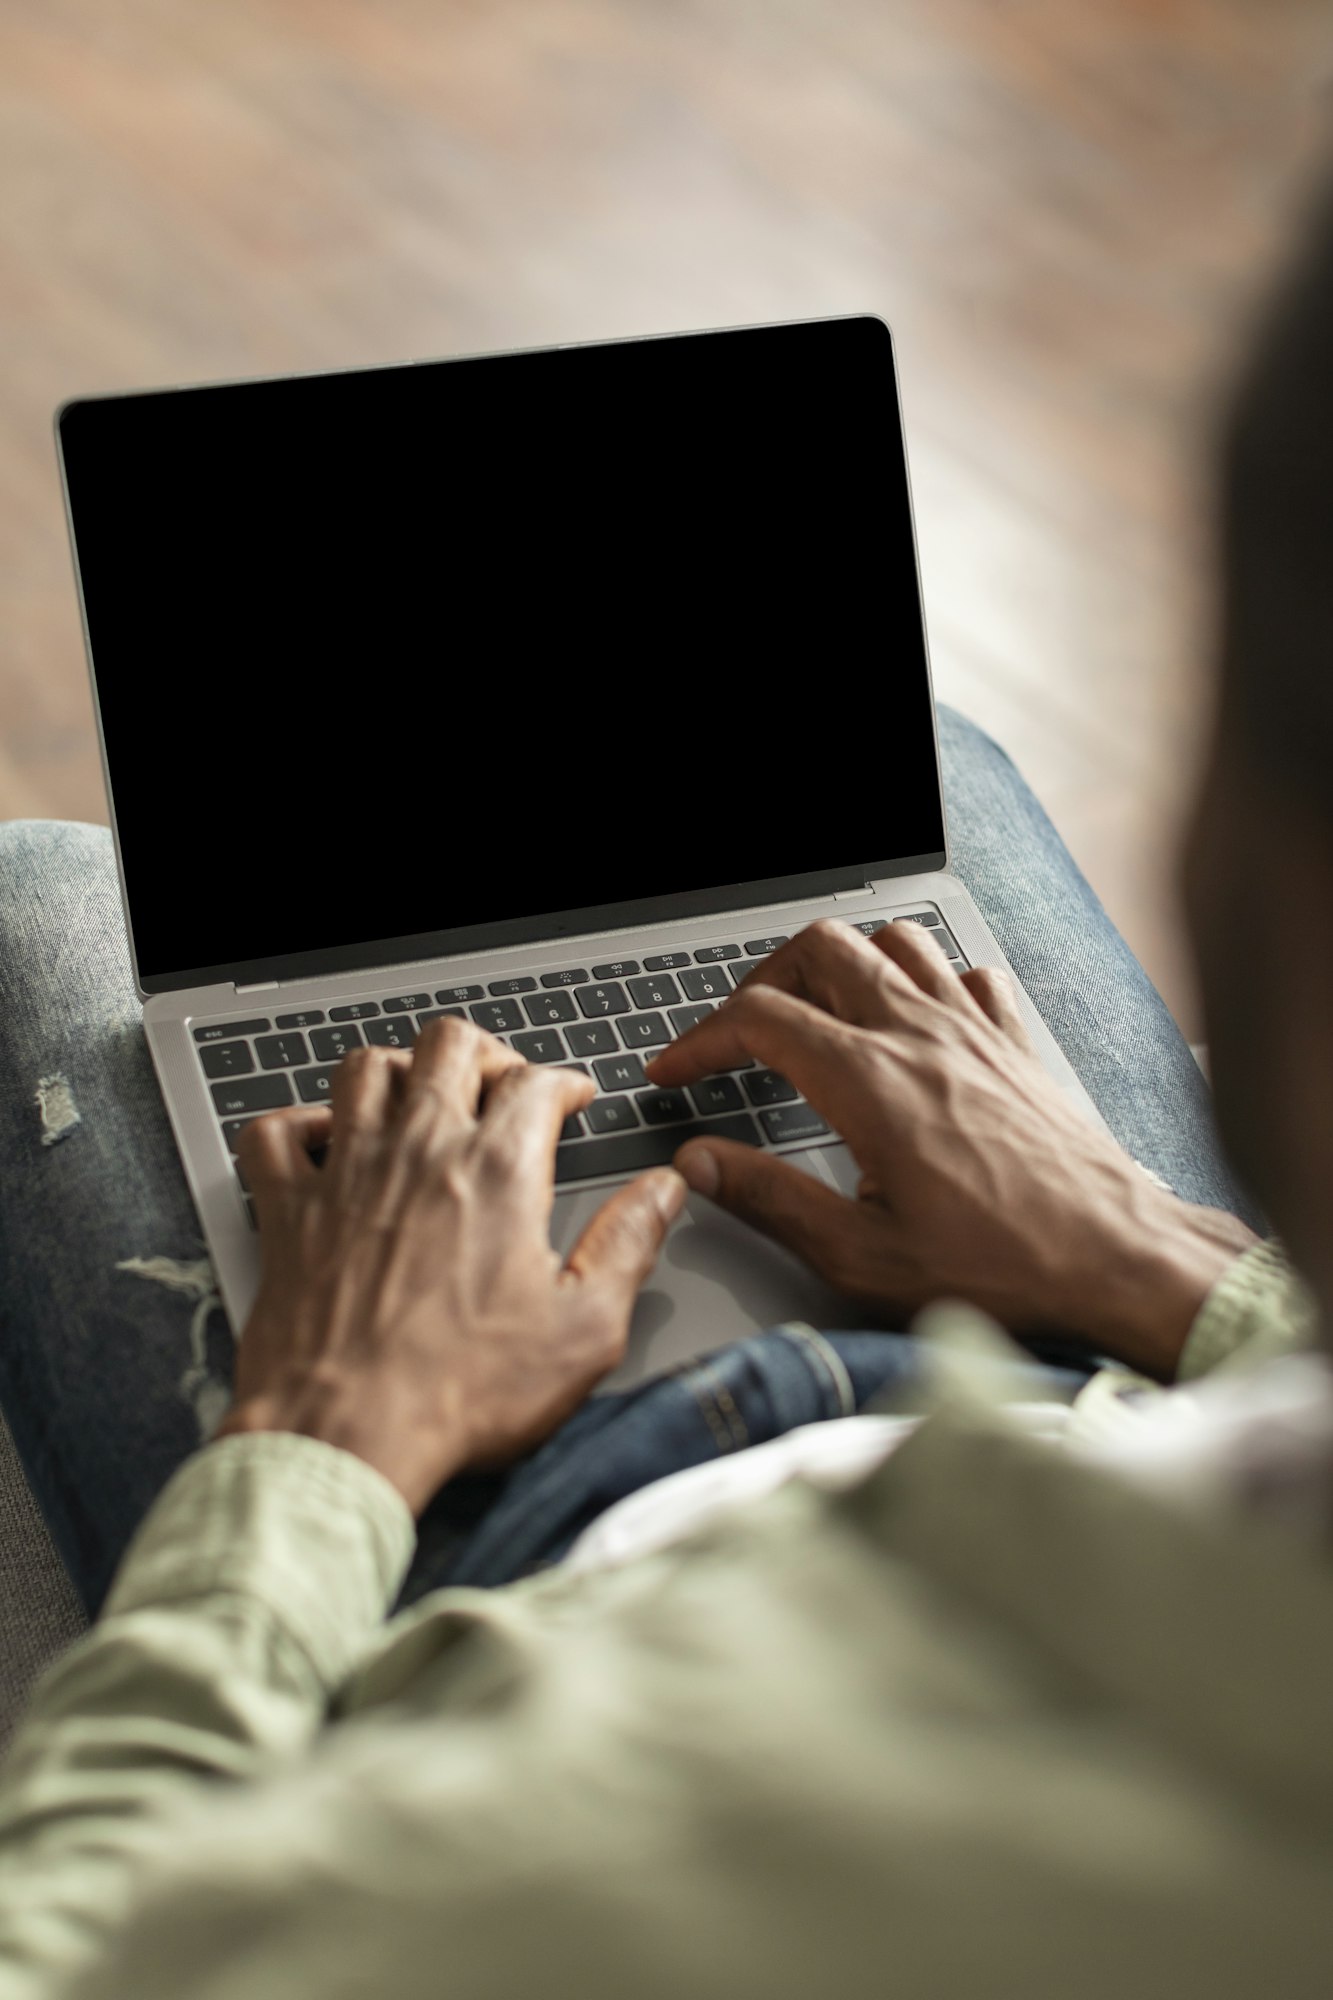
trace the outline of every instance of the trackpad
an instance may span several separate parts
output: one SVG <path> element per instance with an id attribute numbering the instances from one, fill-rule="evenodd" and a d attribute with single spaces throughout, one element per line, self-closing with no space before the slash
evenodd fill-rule
<path id="1" fill-rule="evenodd" d="M 823 1329 L 864 1326 L 865 1314 L 830 1290 L 801 1261 L 700 1196 L 691 1195 L 668 1237 L 654 1272 L 639 1298 L 625 1362 L 599 1386 L 599 1393 L 622 1388 L 767 1327 L 798 1319 Z M 567 1254 L 588 1222 L 614 1190 L 601 1189 L 559 1195 L 552 1215 L 551 1236 L 556 1248 Z M 839 1185 L 843 1178 L 830 1156 L 846 1150 L 836 1146 L 787 1157 L 827 1185 Z"/>

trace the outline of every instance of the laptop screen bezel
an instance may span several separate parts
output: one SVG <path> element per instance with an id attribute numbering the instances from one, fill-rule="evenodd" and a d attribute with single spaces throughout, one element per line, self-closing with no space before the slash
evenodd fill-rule
<path id="1" fill-rule="evenodd" d="M 114 784 L 108 758 L 65 461 L 63 427 L 67 414 L 84 404 L 152 394 L 170 395 L 196 387 L 236 388 L 309 378 L 303 375 L 240 379 L 68 399 L 54 413 L 56 449 L 99 747 L 135 988 L 140 998 L 221 984 L 243 986 L 304 981 L 556 941 L 831 896 L 879 880 L 938 871 L 948 865 L 948 836 L 933 685 L 893 329 L 879 315 L 859 313 L 806 320 L 717 328 L 503 351 L 504 357 L 637 344 L 640 340 L 691 339 L 715 333 L 763 332 L 772 326 L 832 325 L 876 319 L 888 337 L 887 356 L 902 445 L 902 463 L 923 669 L 926 677 L 936 787 L 944 845 L 927 853 L 870 859 L 831 869 L 771 877 L 613 903 L 581 906 L 483 924 L 391 937 L 257 959 L 200 966 L 146 976 L 140 972 L 119 837 Z M 409 361 L 350 370 L 313 371 L 328 376 L 382 374 L 423 365 Z M 442 360 L 467 360 L 476 356 L 451 356 Z"/>

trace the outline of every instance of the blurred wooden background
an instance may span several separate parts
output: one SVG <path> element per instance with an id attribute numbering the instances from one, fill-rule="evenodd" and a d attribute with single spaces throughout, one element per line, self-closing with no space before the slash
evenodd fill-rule
<path id="1" fill-rule="evenodd" d="M 1205 456 L 1210 416 L 1256 289 L 1283 241 L 1302 168 L 1321 143 L 1333 34 L 1321 0 L 438 0 L 0 0 L 0 815 L 106 817 L 49 431 L 53 405 L 73 392 L 850 310 L 880 310 L 898 333 L 937 689 L 996 731 L 1027 771 L 1098 889 L 1188 1028 L 1195 1010 L 1171 918 L 1170 842 L 1198 742 L 1207 658 Z M 162 756 L 189 755 L 163 720 Z"/>

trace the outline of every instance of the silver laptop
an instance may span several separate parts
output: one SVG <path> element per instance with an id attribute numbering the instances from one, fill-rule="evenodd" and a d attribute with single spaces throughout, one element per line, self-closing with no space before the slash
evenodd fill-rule
<path id="1" fill-rule="evenodd" d="M 536 1063 L 583 1063 L 600 1092 L 558 1145 L 552 1240 L 566 1247 L 610 1188 L 707 1130 L 791 1155 L 816 1178 L 851 1193 L 858 1173 L 847 1151 L 782 1077 L 753 1066 L 685 1091 L 650 1090 L 642 1065 L 806 923 L 829 914 L 867 930 L 901 919 L 929 924 L 957 968 L 1005 963 L 968 894 L 950 872 L 892 337 L 878 318 L 850 317 L 76 400 L 58 413 L 59 448 L 133 964 L 150 1049 L 233 1328 L 242 1329 L 257 1283 L 260 1247 L 234 1149 L 244 1122 L 277 1106 L 325 1099 L 340 1056 L 363 1043 L 403 1048 L 441 1011 L 470 1018 Z M 641 1300 L 619 1386 L 789 1317 L 846 1327 L 861 1317 L 779 1250 L 692 1197 Z M 1026 999 L 1024 1015 L 1049 1071 L 1095 1116 L 1069 1066 Z"/>

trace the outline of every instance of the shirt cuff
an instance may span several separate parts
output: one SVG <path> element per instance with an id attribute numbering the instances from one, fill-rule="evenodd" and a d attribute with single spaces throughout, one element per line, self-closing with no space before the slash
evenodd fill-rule
<path id="1" fill-rule="evenodd" d="M 1226 1364 L 1249 1367 L 1316 1344 L 1318 1328 L 1314 1298 L 1292 1267 L 1280 1245 L 1271 1240 L 1249 1248 L 1227 1268 L 1201 1307 L 1187 1337 L 1178 1362 L 1177 1381 L 1192 1381 Z"/>
<path id="2" fill-rule="evenodd" d="M 303 1652 L 323 1685 L 331 1691 L 342 1683 L 397 1596 L 415 1548 L 416 1526 L 406 1502 L 381 1474 L 351 1454 L 319 1440 L 287 1433 L 257 1432 L 226 1437 L 197 1452 L 169 1481 L 129 1546 L 102 1612 L 103 1620 L 147 1607 L 181 1604 L 217 1595 L 239 1595 L 260 1602 Z"/>

